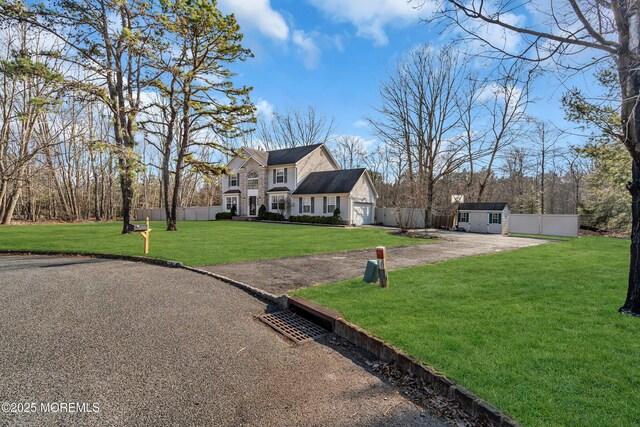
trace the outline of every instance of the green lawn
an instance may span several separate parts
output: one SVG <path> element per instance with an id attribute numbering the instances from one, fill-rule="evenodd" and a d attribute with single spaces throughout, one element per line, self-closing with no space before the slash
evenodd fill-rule
<path id="1" fill-rule="evenodd" d="M 390 288 L 384 289 L 355 280 L 302 290 L 295 293 L 342 312 L 346 319 L 359 325 L 447 375 L 527 426 L 625 426 L 640 425 L 640 319 L 619 314 L 617 310 L 623 303 L 626 292 L 629 241 L 599 237 L 586 237 L 504 253 L 448 261 L 443 263 L 400 270 L 390 273 Z"/>
<path id="2" fill-rule="evenodd" d="M 384 230 L 365 228 L 347 229 L 343 228 L 231 221 L 213 221 L 209 222 L 179 222 L 177 232 L 166 232 L 164 222 L 152 222 L 149 257 L 178 261 L 194 266 L 227 263 L 239 261 L 274 258 L 319 253 L 325 253 L 368 248 L 373 248 L 378 245 L 395 246 L 430 243 L 430 241 L 390 235 Z M 0 250 L 56 251 L 143 255 L 143 238 L 137 234 L 121 235 L 122 223 L 87 223 L 83 224 L 27 225 L 0 226 Z"/>

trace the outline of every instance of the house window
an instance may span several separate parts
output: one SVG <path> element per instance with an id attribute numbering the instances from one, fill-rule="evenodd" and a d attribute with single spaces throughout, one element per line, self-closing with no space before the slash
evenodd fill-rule
<path id="1" fill-rule="evenodd" d="M 461 223 L 461 222 L 468 223 L 469 221 L 469 212 L 460 212 L 459 215 L 458 222 Z"/>
<path id="2" fill-rule="evenodd" d="M 276 183 L 284 183 L 285 181 L 285 170 L 283 169 L 276 169 Z"/>
<path id="3" fill-rule="evenodd" d="M 336 207 L 336 197 L 334 196 L 330 196 L 328 197 L 327 198 L 327 213 L 331 213 L 331 214 L 335 211 Z"/>
<path id="4" fill-rule="evenodd" d="M 250 189 L 258 189 L 258 173 L 255 171 L 253 171 L 248 174 L 247 179 L 247 188 Z"/>
<path id="5" fill-rule="evenodd" d="M 233 173 L 229 175 L 229 185 L 230 187 L 234 187 L 238 186 L 237 174 Z"/>
<path id="6" fill-rule="evenodd" d="M 310 213 L 311 211 L 311 198 L 304 198 L 302 199 L 303 209 L 303 213 Z"/>
<path id="7" fill-rule="evenodd" d="M 282 212 L 286 209 L 285 195 L 272 195 L 271 198 L 271 210 L 274 211 L 278 211 Z"/>
<path id="8" fill-rule="evenodd" d="M 491 213 L 490 216 L 490 224 L 501 224 L 501 213 Z"/>
<path id="9" fill-rule="evenodd" d="M 236 210 L 237 208 L 238 198 L 235 196 L 231 197 L 226 197 L 226 210 L 231 212 L 232 206 L 236 206 Z"/>

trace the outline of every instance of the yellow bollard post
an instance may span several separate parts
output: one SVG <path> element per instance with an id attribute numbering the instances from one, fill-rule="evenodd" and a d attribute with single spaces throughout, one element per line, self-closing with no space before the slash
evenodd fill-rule
<path id="1" fill-rule="evenodd" d="M 150 226 L 149 219 L 150 218 L 146 217 L 146 230 L 140 233 L 144 239 L 144 255 L 148 254 L 149 246 L 150 230 L 151 232 Z"/>

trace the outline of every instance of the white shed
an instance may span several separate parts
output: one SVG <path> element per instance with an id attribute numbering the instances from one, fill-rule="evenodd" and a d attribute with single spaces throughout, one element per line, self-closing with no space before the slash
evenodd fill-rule
<path id="1" fill-rule="evenodd" d="M 506 202 L 481 202 L 477 203 L 460 203 L 458 207 L 457 218 L 457 228 L 468 232 L 500 234 L 507 234 L 508 230 L 509 210 L 508 206 Z"/>

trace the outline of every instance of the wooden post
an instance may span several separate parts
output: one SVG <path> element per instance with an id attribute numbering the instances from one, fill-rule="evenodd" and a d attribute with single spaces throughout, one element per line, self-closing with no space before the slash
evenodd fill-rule
<path id="1" fill-rule="evenodd" d="M 388 287 L 388 277 L 386 269 L 386 248 L 383 246 L 377 246 L 376 249 L 376 254 L 378 265 L 378 270 L 380 282 L 381 287 L 386 288 Z"/>
<path id="2" fill-rule="evenodd" d="M 149 247 L 149 243 L 150 231 L 151 231 L 149 221 L 149 217 L 146 217 L 146 230 L 140 233 L 144 239 L 144 255 L 148 254 Z"/>

